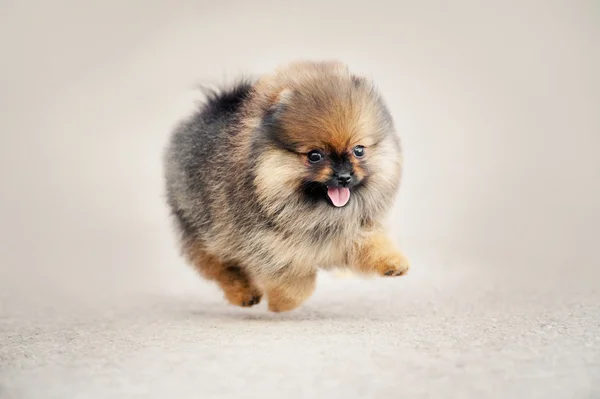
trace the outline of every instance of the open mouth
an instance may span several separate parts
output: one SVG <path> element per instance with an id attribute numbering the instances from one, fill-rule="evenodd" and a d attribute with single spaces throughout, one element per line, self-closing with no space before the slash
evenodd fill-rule
<path id="1" fill-rule="evenodd" d="M 348 202 L 350 198 L 350 189 L 345 187 L 327 187 L 327 195 L 332 204 L 336 207 L 341 207 L 345 206 Z"/>
<path id="2" fill-rule="evenodd" d="M 302 186 L 302 191 L 306 199 L 312 203 L 316 204 L 323 201 L 327 202 L 331 206 L 338 208 L 342 208 L 348 204 L 351 196 L 351 192 L 360 187 L 360 184 L 352 188 L 344 187 L 337 187 L 329 186 L 325 184 L 317 182 L 305 182 Z"/>

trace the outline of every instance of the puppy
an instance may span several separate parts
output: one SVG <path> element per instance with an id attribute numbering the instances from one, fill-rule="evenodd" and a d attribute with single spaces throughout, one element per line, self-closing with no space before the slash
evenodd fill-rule
<path id="1" fill-rule="evenodd" d="M 408 271 L 409 263 L 385 232 L 382 222 L 395 199 L 401 179 L 401 150 L 389 110 L 371 82 L 353 74 L 342 63 L 301 61 L 288 64 L 255 81 L 244 81 L 219 92 L 212 92 L 198 111 L 174 130 L 165 152 L 165 169 L 167 201 L 181 238 L 182 252 L 203 277 L 218 283 L 229 303 L 245 307 L 255 305 L 266 295 L 269 309 L 275 312 L 289 311 L 298 307 L 314 292 L 318 268 L 346 267 L 361 273 L 374 273 L 384 276 L 401 276 Z"/>

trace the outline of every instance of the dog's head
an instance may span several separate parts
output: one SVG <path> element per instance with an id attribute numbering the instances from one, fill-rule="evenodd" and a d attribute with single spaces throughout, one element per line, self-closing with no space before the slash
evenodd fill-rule
<path id="1" fill-rule="evenodd" d="M 401 173 L 401 159 L 398 139 L 395 134 L 391 116 L 381 97 L 370 82 L 354 75 L 342 64 L 335 62 L 301 62 L 289 65 L 258 81 L 254 90 L 252 112 L 255 119 L 255 127 L 252 138 L 251 156 L 255 161 L 255 182 L 257 195 L 267 211 L 276 214 L 296 212 L 298 217 L 327 218 L 375 218 L 390 207 L 398 187 Z"/>

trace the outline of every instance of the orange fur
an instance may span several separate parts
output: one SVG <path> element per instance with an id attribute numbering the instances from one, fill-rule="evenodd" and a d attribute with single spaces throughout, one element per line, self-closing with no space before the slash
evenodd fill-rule
<path id="1" fill-rule="evenodd" d="M 362 180 L 366 175 L 366 174 L 361 164 L 360 160 L 354 157 L 350 157 L 350 161 L 353 167 L 353 170 L 356 176 L 359 180 Z"/>
<path id="2" fill-rule="evenodd" d="M 382 276 L 401 276 L 406 274 L 410 267 L 408 260 L 394 244 L 388 236 L 379 230 L 356 248 L 351 266 L 357 271 L 365 273 L 376 273 Z"/>
<path id="3" fill-rule="evenodd" d="M 326 168 L 322 168 L 319 172 L 314 178 L 315 181 L 324 182 L 326 182 L 329 178 L 330 180 L 331 173 L 331 169 L 328 167 L 324 167 Z"/>
<path id="4" fill-rule="evenodd" d="M 188 243 L 187 250 L 188 256 L 192 264 L 200 274 L 209 280 L 216 281 L 223 291 L 226 298 L 230 303 L 239 306 L 252 306 L 259 303 L 263 294 L 255 284 L 252 279 L 244 269 L 235 265 L 229 265 L 224 263 L 216 257 L 207 253 L 203 247 L 196 242 Z"/>
<path id="5" fill-rule="evenodd" d="M 269 280 L 266 286 L 267 293 L 269 300 L 269 310 L 276 312 L 281 312 L 293 310 L 299 306 L 314 292 L 316 285 L 316 272 L 312 272 L 305 275 L 299 276 L 289 274 L 284 277 L 286 278 Z"/>

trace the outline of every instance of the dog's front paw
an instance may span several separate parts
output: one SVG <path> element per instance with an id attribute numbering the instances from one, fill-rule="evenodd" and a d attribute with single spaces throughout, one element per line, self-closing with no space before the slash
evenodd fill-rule
<path id="1" fill-rule="evenodd" d="M 406 274 L 410 267 L 409 262 L 400 249 L 397 248 L 394 243 L 388 236 L 381 232 L 371 236 L 359 246 L 359 250 L 354 259 L 353 268 L 358 271 L 369 274 L 374 274 L 389 277 L 401 276 Z"/>
<path id="2" fill-rule="evenodd" d="M 377 266 L 377 270 L 380 275 L 388 277 L 394 277 L 406 275 L 410 268 L 410 264 L 404 255 L 397 253 L 399 254 L 394 254 L 385 258 L 381 259 Z"/>

